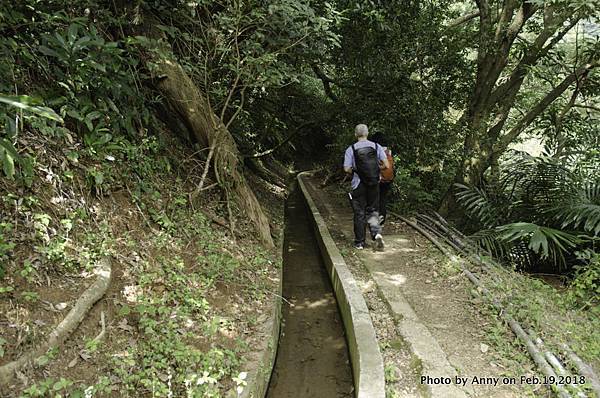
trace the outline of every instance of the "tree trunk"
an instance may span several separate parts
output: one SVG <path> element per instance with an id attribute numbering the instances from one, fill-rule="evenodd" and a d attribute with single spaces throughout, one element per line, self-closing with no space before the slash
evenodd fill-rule
<path id="1" fill-rule="evenodd" d="M 477 0 L 478 11 L 471 14 L 479 14 L 479 39 L 476 80 L 467 111 L 459 124 L 466 132 L 461 162 L 455 174 L 454 183 L 459 183 L 477 186 L 481 184 L 484 173 L 492 166 L 497 166 L 499 157 L 528 125 L 575 81 L 582 75 L 598 65 L 592 62 L 580 68 L 565 78 L 563 82 L 540 100 L 523 118 L 515 123 L 508 132 L 504 132 L 506 122 L 530 67 L 537 64 L 576 24 L 581 18 L 552 5 L 539 6 L 526 2 L 507 0 L 497 14 L 492 13 L 492 3 L 488 0 Z M 506 68 L 513 44 L 527 21 L 540 12 L 544 13 L 543 28 L 526 49 L 515 67 L 507 74 Z M 439 211 L 445 216 L 459 210 L 454 195 L 454 186 L 451 186 L 443 197 Z M 499 83 L 499 77 L 506 75 L 504 82 Z M 498 175 L 499 169 L 495 167 L 493 174 Z"/>
<path id="2" fill-rule="evenodd" d="M 213 112 L 208 100 L 178 63 L 174 61 L 164 59 L 158 61 L 158 76 L 162 76 L 156 85 L 184 121 L 191 133 L 202 146 L 207 147 L 214 145 L 215 149 L 213 154 L 214 170 L 218 182 L 227 189 L 231 189 L 243 213 L 247 215 L 256 227 L 260 240 L 269 247 L 274 246 L 269 225 L 269 221 L 262 209 L 254 193 L 250 188 L 239 168 L 240 155 L 235 141 L 223 123 Z"/>

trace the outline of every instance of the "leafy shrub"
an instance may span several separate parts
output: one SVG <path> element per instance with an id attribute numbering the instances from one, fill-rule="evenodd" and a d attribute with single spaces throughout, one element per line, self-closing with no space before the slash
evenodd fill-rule
<path id="1" fill-rule="evenodd" d="M 529 267 L 543 262 L 551 264 L 560 269 L 574 263 L 576 251 L 589 247 L 600 230 L 600 181 L 596 180 L 593 174 L 579 173 L 576 167 L 568 169 L 560 159 L 545 157 L 532 157 L 526 154 L 519 154 L 512 162 L 505 165 L 503 172 L 497 180 L 480 188 L 456 184 L 458 190 L 457 199 L 476 226 L 482 229 L 472 236 L 481 246 L 500 257 L 524 267 Z M 567 226 L 576 230 L 566 230 Z"/>
<path id="2" fill-rule="evenodd" d="M 600 302 L 600 254 L 592 251 L 586 251 L 578 254 L 582 260 L 589 262 L 584 266 L 577 266 L 575 276 L 571 282 L 567 298 L 574 304 L 586 308 L 591 308 L 598 311 Z"/>

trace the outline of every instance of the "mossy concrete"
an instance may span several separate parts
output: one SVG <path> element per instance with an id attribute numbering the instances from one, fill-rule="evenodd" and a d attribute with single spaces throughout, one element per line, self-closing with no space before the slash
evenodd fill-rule
<path id="1" fill-rule="evenodd" d="M 354 378 L 356 398 L 385 398 L 385 389 L 384 366 L 375 332 L 365 300 L 356 282 L 331 236 L 326 224 L 308 190 L 303 179 L 308 173 L 299 173 L 297 180 L 309 209 L 322 257 L 332 283 L 345 329 Z"/>

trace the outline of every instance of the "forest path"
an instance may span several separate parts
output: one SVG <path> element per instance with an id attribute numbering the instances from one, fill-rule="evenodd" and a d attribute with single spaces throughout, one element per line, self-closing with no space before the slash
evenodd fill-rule
<path id="1" fill-rule="evenodd" d="M 473 378 L 501 378 L 507 371 L 498 360 L 503 354 L 494 350 L 486 339 L 484 329 L 489 322 L 477 309 L 471 300 L 470 291 L 474 288 L 432 245 L 404 223 L 388 221 L 384 229 L 386 248 L 384 252 L 377 252 L 368 247 L 359 252 L 351 248 L 353 237 L 352 212 L 344 192 L 334 187 L 317 188 L 318 181 L 311 178 L 309 188 L 333 236 L 345 257 L 357 256 L 377 287 L 380 296 L 386 303 L 386 307 L 396 321 L 396 327 L 414 355 L 420 360 L 422 367 L 421 376 L 448 377 L 452 379 L 452 385 L 425 383 L 420 390 L 428 389 L 433 397 L 519 397 L 525 395 L 518 385 L 503 385 L 500 381 L 495 385 L 473 383 Z M 457 375 L 467 379 L 466 386 L 459 387 L 454 383 Z"/>

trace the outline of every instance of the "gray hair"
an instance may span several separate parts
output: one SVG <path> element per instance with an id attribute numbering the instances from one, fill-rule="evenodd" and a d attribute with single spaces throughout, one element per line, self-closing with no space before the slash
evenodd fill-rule
<path id="1" fill-rule="evenodd" d="M 357 124 L 355 128 L 355 136 L 358 137 L 367 137 L 369 132 L 368 133 L 368 129 L 367 125 L 363 124 Z"/>

